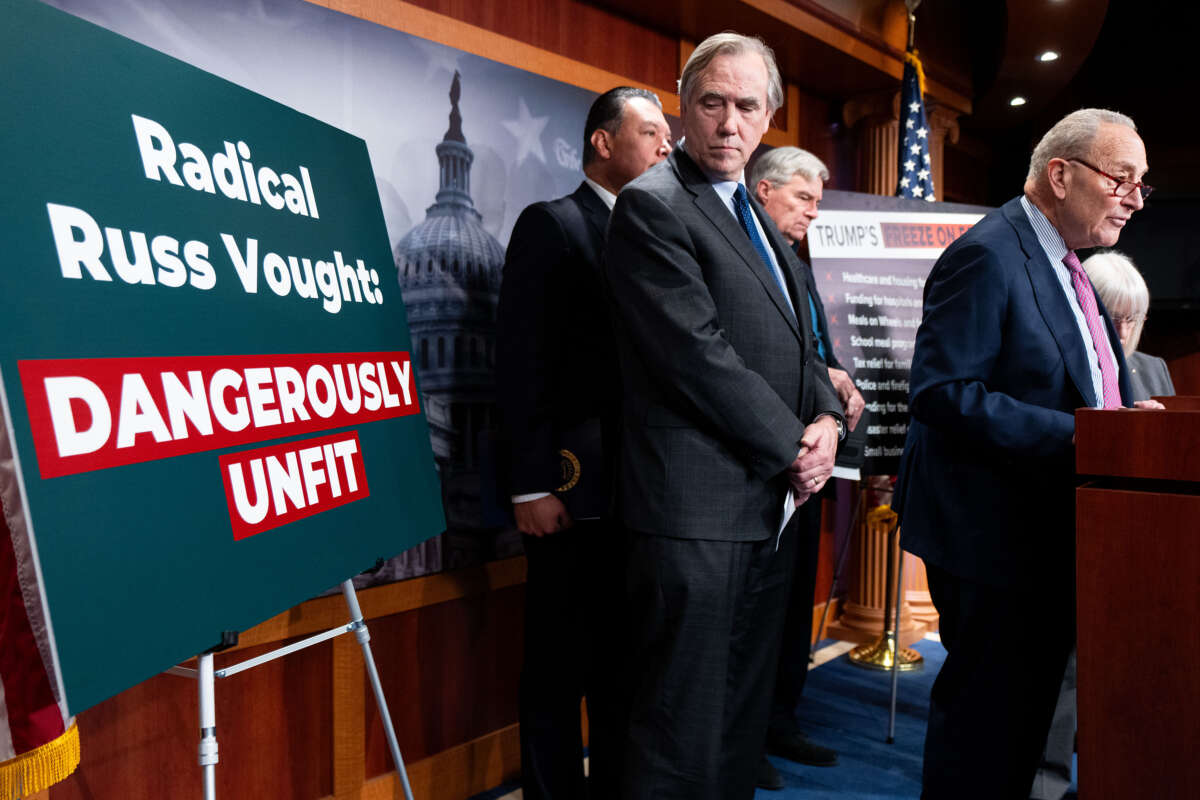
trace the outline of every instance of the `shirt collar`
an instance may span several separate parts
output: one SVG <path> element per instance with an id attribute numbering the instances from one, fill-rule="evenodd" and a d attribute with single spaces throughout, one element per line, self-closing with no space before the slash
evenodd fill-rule
<path id="1" fill-rule="evenodd" d="M 1068 250 L 1061 236 L 1049 220 L 1029 199 L 1026 195 L 1022 195 L 1020 201 L 1041 246 L 1053 266 L 1061 262 Z"/>
<path id="2" fill-rule="evenodd" d="M 744 171 L 738 180 L 732 180 L 712 181 L 711 185 L 726 207 L 733 209 L 733 197 L 738 187 L 743 185 L 744 175 Z"/>
<path id="3" fill-rule="evenodd" d="M 616 200 L 616 195 L 606 189 L 595 181 L 588 177 L 585 177 L 585 182 L 599 197 L 611 212 L 613 208 Z"/>

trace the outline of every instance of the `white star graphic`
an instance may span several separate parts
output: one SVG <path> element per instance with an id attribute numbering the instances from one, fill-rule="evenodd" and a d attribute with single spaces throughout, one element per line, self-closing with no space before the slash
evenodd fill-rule
<path id="1" fill-rule="evenodd" d="M 912 189 L 914 197 L 919 197 L 923 196 L 924 192 L 923 188 L 918 185 Z"/>
<path id="2" fill-rule="evenodd" d="M 426 66 L 424 81 L 428 83 L 438 76 L 440 70 L 444 70 L 451 75 L 459 69 L 458 60 L 458 51 L 442 45 L 417 39 L 413 44 L 424 53 L 428 60 Z"/>
<path id="3" fill-rule="evenodd" d="M 908 177 L 903 177 L 900 181 L 900 186 L 906 188 L 910 186 L 910 181 Z"/>
<path id="4" fill-rule="evenodd" d="M 920 154 L 920 147 L 916 144 L 914 144 L 909 148 L 911 153 L 915 155 Z"/>
<path id="5" fill-rule="evenodd" d="M 906 129 L 913 129 L 915 125 L 915 120 L 911 117 L 906 118 Z"/>
<path id="6" fill-rule="evenodd" d="M 929 171 L 922 168 L 917 174 L 918 180 L 924 181 L 929 175 Z"/>
<path id="7" fill-rule="evenodd" d="M 926 152 L 923 156 L 923 161 L 927 164 L 931 163 L 930 162 L 930 155 Z"/>
<path id="8" fill-rule="evenodd" d="M 519 98 L 518 119 L 501 121 L 502 126 L 517 140 L 517 164 L 520 165 L 528 155 L 533 155 L 545 165 L 546 160 L 540 137 L 549 119 L 549 116 L 535 117 L 531 115 L 523 98 Z"/>
<path id="9" fill-rule="evenodd" d="M 918 137 L 922 139 L 926 138 L 927 134 L 927 129 L 923 127 L 916 131 Z"/>
<path id="10" fill-rule="evenodd" d="M 909 104 L 909 108 L 913 113 L 917 113 L 920 109 L 920 103 L 915 101 Z"/>
<path id="11" fill-rule="evenodd" d="M 933 202 L 935 201 L 935 197 L 932 193 L 925 197 L 925 201 Z"/>
<path id="12" fill-rule="evenodd" d="M 914 170 L 916 165 L 911 159 L 904 162 L 905 171 L 910 172 Z"/>

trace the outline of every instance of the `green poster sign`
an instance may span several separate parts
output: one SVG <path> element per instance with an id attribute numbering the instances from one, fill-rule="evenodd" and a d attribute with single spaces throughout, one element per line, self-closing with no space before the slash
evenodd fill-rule
<path id="1" fill-rule="evenodd" d="M 244 629 L 442 531 L 445 524 L 401 299 L 366 146 L 362 140 L 134 42 L 37 3 L 5 1 L 0 39 L 3 191 L 0 195 L 0 365 L 4 403 L 45 605 L 69 710 L 77 712 L 218 642 L 222 631 Z"/>

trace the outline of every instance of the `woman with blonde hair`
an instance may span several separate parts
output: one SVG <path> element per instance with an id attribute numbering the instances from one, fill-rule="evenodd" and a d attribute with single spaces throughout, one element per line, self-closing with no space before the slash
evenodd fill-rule
<path id="1" fill-rule="evenodd" d="M 1164 360 L 1136 351 L 1149 306 L 1148 289 L 1143 277 L 1128 257 L 1116 251 L 1103 251 L 1090 256 L 1082 265 L 1100 298 L 1110 315 L 1122 344 L 1129 368 L 1134 400 L 1146 400 L 1153 396 L 1175 395 L 1175 390 Z"/>

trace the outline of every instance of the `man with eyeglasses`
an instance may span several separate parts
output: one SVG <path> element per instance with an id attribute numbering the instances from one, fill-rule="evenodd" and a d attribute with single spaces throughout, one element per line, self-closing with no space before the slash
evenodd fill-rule
<path id="1" fill-rule="evenodd" d="M 1074 639 L 1074 410 L 1079 407 L 1116 408 L 1133 404 L 1127 367 L 1117 333 L 1080 265 L 1075 249 L 1112 245 L 1151 190 L 1141 181 L 1147 170 L 1145 149 L 1131 118 L 1111 111 L 1084 108 L 1061 119 L 1035 146 L 1022 195 L 989 214 L 945 251 L 928 278 L 910 378 L 910 425 L 896 492 L 903 548 L 924 559 L 948 657 L 933 686 L 925 749 L 922 798 L 1028 798 Z M 1017 644 L 1028 657 L 1014 662 L 1010 649 Z"/>

